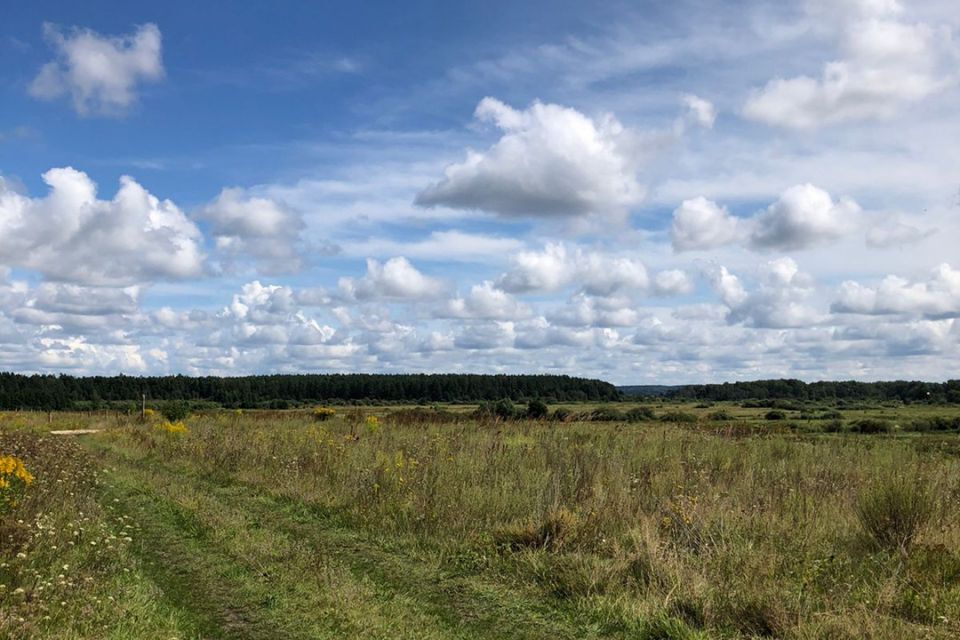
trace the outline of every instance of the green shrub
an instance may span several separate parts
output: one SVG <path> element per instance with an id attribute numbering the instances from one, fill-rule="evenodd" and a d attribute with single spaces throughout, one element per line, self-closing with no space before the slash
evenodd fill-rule
<path id="1" fill-rule="evenodd" d="M 772 410 L 767 412 L 764 416 L 766 420 L 771 421 L 783 420 L 786 419 L 786 414 L 784 411 L 776 410 Z"/>
<path id="2" fill-rule="evenodd" d="M 859 522 L 866 534 L 881 548 L 898 548 L 906 551 L 933 515 L 935 504 L 932 494 L 926 485 L 908 481 L 903 477 L 884 480 L 869 487 L 860 494 L 856 506 L 856 514 Z"/>
<path id="3" fill-rule="evenodd" d="M 951 431 L 960 429 L 960 417 L 948 418 L 944 416 L 933 416 L 935 417 L 923 418 L 915 420 L 908 425 L 908 430 L 921 432 L 932 431 Z"/>
<path id="4" fill-rule="evenodd" d="M 516 418 L 518 413 L 517 409 L 511 400 L 505 398 L 494 402 L 484 402 L 480 404 L 475 412 L 475 417 L 482 419 L 487 419 L 510 420 Z"/>
<path id="5" fill-rule="evenodd" d="M 661 415 L 660 420 L 664 422 L 677 423 L 691 423 L 698 421 L 697 415 L 681 411 L 668 411 Z"/>
<path id="6" fill-rule="evenodd" d="M 843 421 L 838 419 L 826 421 L 823 426 L 823 431 L 829 433 L 840 433 L 845 430 L 845 426 Z"/>
<path id="7" fill-rule="evenodd" d="M 625 417 L 619 410 L 609 407 L 602 407 L 592 411 L 589 415 L 589 421 L 608 422 L 624 421 Z"/>
<path id="8" fill-rule="evenodd" d="M 707 415 L 707 419 L 711 421 L 729 421 L 734 419 L 734 416 L 725 410 L 722 409 L 711 412 Z"/>
<path id="9" fill-rule="evenodd" d="M 528 419 L 539 420 L 546 418 L 548 416 L 549 410 L 548 406 L 542 401 L 538 399 L 529 401 L 526 412 L 526 416 Z"/>
<path id="10" fill-rule="evenodd" d="M 165 403 L 160 407 L 160 411 L 164 418 L 169 422 L 179 422 L 185 420 L 190 416 L 191 410 L 189 403 L 185 401 L 170 401 Z"/>
<path id="11" fill-rule="evenodd" d="M 634 422 L 651 421 L 656 419 L 656 415 L 652 408 L 644 406 L 642 407 L 635 407 L 628 410 L 625 414 L 625 419 L 630 422 Z"/>
<path id="12" fill-rule="evenodd" d="M 892 431 L 893 427 L 889 421 L 872 418 L 865 418 L 853 422 L 850 429 L 854 432 L 864 434 L 869 434 L 886 433 Z"/>

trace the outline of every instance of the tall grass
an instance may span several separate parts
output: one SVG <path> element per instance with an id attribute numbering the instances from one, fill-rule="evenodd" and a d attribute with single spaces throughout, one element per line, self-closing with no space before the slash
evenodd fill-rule
<path id="1" fill-rule="evenodd" d="M 840 438 L 802 439 L 788 435 L 743 437 L 739 430 L 695 429 L 654 424 L 517 423 L 425 422 L 405 416 L 374 431 L 359 430 L 341 417 L 322 423 L 295 416 L 263 422 L 213 415 L 191 421 L 189 436 L 175 437 L 134 426 L 124 432 L 128 455 L 171 461 L 205 474 L 229 476 L 262 491 L 306 502 L 370 532 L 398 536 L 454 555 L 467 548 L 498 558 L 498 569 L 544 589 L 552 597 L 589 602 L 616 610 L 621 619 L 641 612 L 645 620 L 665 616 L 689 626 L 735 634 L 786 637 L 893 637 L 902 626 L 919 623 L 953 629 L 960 618 L 960 573 L 931 581 L 903 569 L 902 555 L 885 553 L 886 548 L 921 549 L 930 572 L 958 563 L 960 548 L 960 462 L 956 457 L 921 452 L 909 442 L 853 435 Z M 859 544 L 865 531 L 878 547 Z"/>
<path id="2" fill-rule="evenodd" d="M 317 421 L 307 412 L 215 412 L 188 418 L 182 431 L 110 417 L 58 416 L 58 428 L 99 426 L 107 430 L 94 441 L 108 459 L 113 455 L 174 484 L 188 477 L 241 485 L 253 495 L 271 495 L 374 537 L 419 549 L 447 572 L 481 573 L 493 583 L 520 586 L 591 621 L 597 636 L 656 638 L 743 637 L 822 638 L 960 638 L 960 451 L 955 436 L 899 436 L 883 434 L 802 435 L 785 426 L 715 419 L 692 422 L 476 422 L 462 412 L 359 410 Z M 113 527 L 108 513 L 91 499 L 94 483 L 57 503 L 36 494 L 21 513 L 58 513 L 58 531 L 80 513 Z M 71 455 L 64 450 L 45 458 L 38 453 L 22 456 L 41 485 L 48 487 L 55 461 Z M 0 631 L 19 628 L 5 612 L 18 600 L 0 594 Z M 18 429 L 49 428 L 41 418 L 17 415 Z M 104 569 L 116 572 L 130 561 L 121 551 Z M 30 567 L 47 567 L 57 556 L 29 556 Z M 32 575 L 21 562 L 17 581 Z M 377 428 L 368 428 L 367 415 L 377 415 Z M 90 460 L 75 447 L 76 460 Z"/>

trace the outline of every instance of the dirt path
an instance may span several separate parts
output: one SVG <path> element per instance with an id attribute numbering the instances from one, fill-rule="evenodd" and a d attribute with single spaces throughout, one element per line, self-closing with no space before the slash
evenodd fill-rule
<path id="1" fill-rule="evenodd" d="M 55 430 L 48 432 L 53 435 L 72 436 L 90 434 L 98 433 L 102 431 L 101 429 L 76 429 L 72 430 Z"/>
<path id="2" fill-rule="evenodd" d="M 156 460 L 131 460 L 97 443 L 102 460 L 115 468 L 104 487 L 104 500 L 136 518 L 144 531 L 138 549 L 152 571 L 153 577 L 173 604 L 189 611 L 202 638 L 445 638 L 564 639 L 600 637 L 599 629 L 534 594 L 485 577 L 480 570 L 466 570 L 391 540 L 377 540 L 341 525 L 334 516 L 301 503 L 258 493 L 255 489 L 223 479 L 203 477 Z"/>

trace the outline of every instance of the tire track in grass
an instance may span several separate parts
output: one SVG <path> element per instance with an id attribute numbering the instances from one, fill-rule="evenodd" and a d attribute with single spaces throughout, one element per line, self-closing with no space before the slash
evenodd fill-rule
<path id="1" fill-rule="evenodd" d="M 126 474 L 120 478 L 114 477 L 113 488 L 107 490 L 106 499 L 116 498 L 140 521 L 143 539 L 140 551 L 152 570 L 154 579 L 173 603 L 190 612 L 203 638 L 250 639 L 344 638 L 349 637 L 384 638 L 405 637 L 431 639 L 449 636 L 435 632 L 429 620 L 401 608 L 404 603 L 396 598 L 381 605 L 369 601 L 374 595 L 368 585 L 356 582 L 347 572 L 328 572 L 317 579 L 308 560 L 301 555 L 297 573 L 284 566 L 274 566 L 257 557 L 242 557 L 224 543 L 237 540 L 212 529 L 198 513 L 140 482 L 141 478 Z M 342 593 L 363 598 L 367 602 L 363 608 L 346 609 Z M 270 531 L 280 545 L 286 546 L 290 542 L 283 534 Z M 322 587 L 340 587 L 343 593 L 322 592 Z"/>
<path id="2" fill-rule="evenodd" d="M 274 628 L 284 623 L 258 606 L 259 590 L 248 579 L 253 570 L 216 546 L 199 511 L 185 512 L 164 494 L 171 490 L 170 478 L 175 478 L 178 486 L 187 488 L 249 518 L 254 525 L 282 539 L 303 541 L 317 557 L 347 569 L 355 587 L 359 585 L 368 599 L 363 608 L 370 619 L 324 620 L 338 638 L 350 628 L 347 637 L 496 638 L 527 640 L 601 637 L 599 629 L 546 600 L 537 591 L 523 591 L 473 575 L 443 569 L 435 563 L 426 563 L 397 544 L 385 545 L 342 524 L 333 514 L 292 499 L 264 494 L 261 488 L 248 486 L 226 478 L 196 475 L 189 467 L 172 466 L 168 461 L 136 459 L 116 450 L 99 447 L 134 485 L 121 500 L 130 501 L 134 496 L 141 506 L 181 511 L 179 522 L 159 522 L 156 542 L 168 548 L 183 537 L 191 556 L 201 562 L 194 568 L 189 557 L 177 559 L 182 568 L 186 562 L 188 576 L 171 575 L 176 592 L 184 592 L 189 605 L 199 609 L 214 637 L 232 638 L 323 637 L 293 635 L 299 630 Z M 380 636 L 382 616 L 387 615 L 387 630 L 391 620 L 406 620 L 413 623 L 407 636 L 394 626 L 391 632 Z M 220 581 L 220 590 L 208 591 L 210 581 Z M 248 617 L 233 621 L 234 609 Z M 233 575 L 225 574 L 223 567 L 232 567 Z M 231 609 L 229 602 L 241 603 Z"/>

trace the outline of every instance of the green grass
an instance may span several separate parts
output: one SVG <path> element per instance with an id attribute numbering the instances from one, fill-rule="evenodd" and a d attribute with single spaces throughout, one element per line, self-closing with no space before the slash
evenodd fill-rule
<path id="1" fill-rule="evenodd" d="M 960 632 L 960 438 L 950 433 L 826 433 L 788 416 L 769 424 L 764 407 L 651 405 L 658 416 L 673 411 L 697 416 L 695 422 L 438 423 L 394 423 L 387 409 L 367 408 L 381 419 L 378 429 L 367 428 L 362 417 L 342 414 L 320 423 L 307 412 L 212 413 L 190 418 L 184 435 L 108 414 L 7 414 L 0 416 L 0 453 L 18 454 L 36 478 L 24 501 L 0 520 L 0 638 L 716 638 L 953 638 Z M 884 419 L 894 424 L 951 412 L 941 407 L 886 407 L 843 411 L 843 420 Z M 103 433 L 73 439 L 45 435 L 50 428 L 103 428 Z M 599 407 L 573 406 L 571 411 L 589 413 Z"/>

